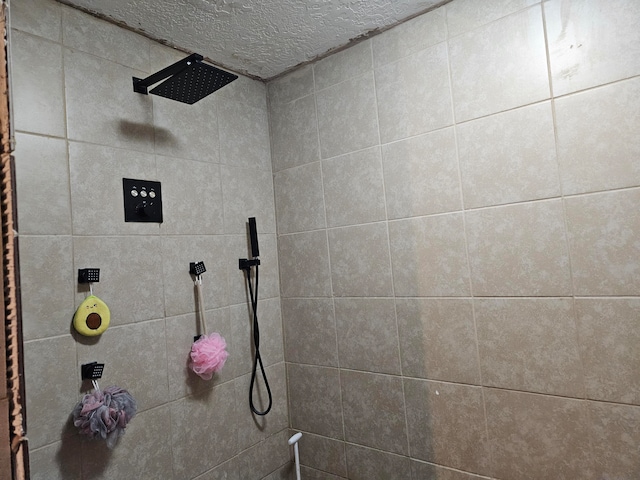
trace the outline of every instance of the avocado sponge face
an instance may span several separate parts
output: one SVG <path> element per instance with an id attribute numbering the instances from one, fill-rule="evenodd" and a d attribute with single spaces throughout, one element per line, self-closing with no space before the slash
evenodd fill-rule
<path id="1" fill-rule="evenodd" d="M 109 327 L 110 321 L 110 311 L 106 304 L 100 299 L 94 295 L 90 295 L 81 303 L 76 312 L 73 319 L 73 326 L 79 333 L 85 336 L 97 336 L 103 333 Z"/>

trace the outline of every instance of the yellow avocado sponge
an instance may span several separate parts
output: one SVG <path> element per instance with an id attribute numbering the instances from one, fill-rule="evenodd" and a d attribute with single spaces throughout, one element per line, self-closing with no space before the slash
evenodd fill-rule
<path id="1" fill-rule="evenodd" d="M 73 326 L 79 333 L 85 336 L 97 336 L 103 333 L 109 327 L 110 321 L 110 311 L 106 304 L 100 299 L 94 295 L 90 295 L 81 303 L 76 312 L 73 319 Z"/>

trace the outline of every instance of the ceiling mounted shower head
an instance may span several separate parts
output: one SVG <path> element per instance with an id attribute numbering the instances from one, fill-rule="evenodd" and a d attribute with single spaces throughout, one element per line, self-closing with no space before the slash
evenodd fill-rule
<path id="1" fill-rule="evenodd" d="M 146 94 L 150 93 L 189 104 L 193 104 L 238 78 L 238 76 L 202 62 L 203 57 L 198 54 L 194 54 L 144 79 L 133 77 L 133 88 L 135 92 Z M 148 92 L 148 87 L 157 83 L 165 79 L 165 81 Z"/>

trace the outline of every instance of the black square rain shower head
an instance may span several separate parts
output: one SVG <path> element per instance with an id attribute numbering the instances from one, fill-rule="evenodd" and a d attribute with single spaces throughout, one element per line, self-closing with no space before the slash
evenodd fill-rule
<path id="1" fill-rule="evenodd" d="M 133 77 L 133 88 L 135 92 L 146 94 L 150 93 L 189 104 L 193 104 L 238 78 L 238 76 L 202 62 L 203 58 L 200 54 L 194 54 L 144 79 Z M 148 87 L 168 78 L 168 79 L 148 92 Z"/>

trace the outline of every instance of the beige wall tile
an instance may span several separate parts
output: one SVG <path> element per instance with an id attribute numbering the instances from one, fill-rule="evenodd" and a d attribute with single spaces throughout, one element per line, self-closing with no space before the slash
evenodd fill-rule
<path id="1" fill-rule="evenodd" d="M 218 106 L 221 102 L 208 98 L 191 105 L 175 101 L 158 96 L 152 96 L 153 106 L 155 152 L 160 155 L 212 163 L 220 163 L 220 147 L 218 135 L 218 123 L 219 119 Z M 177 58 L 173 57 L 163 62 L 167 66 L 181 59 L 182 55 Z M 154 54 L 154 60 L 162 55 Z"/>
<path id="2" fill-rule="evenodd" d="M 238 458 L 239 477 L 243 479 L 246 478 L 259 478 L 265 480 L 287 480 L 291 477 L 286 473 L 293 473 L 292 464 L 290 461 L 290 448 L 287 443 L 287 430 L 284 430 L 264 439 L 247 451 L 243 452 Z"/>
<path id="3" fill-rule="evenodd" d="M 637 133 L 640 128 L 640 77 L 630 80 L 583 92 L 558 99 L 555 103 L 559 159 L 563 193 L 568 194 L 582 193 L 640 185 L 640 167 L 636 159 L 640 156 L 640 142 Z"/>
<path id="4" fill-rule="evenodd" d="M 457 470 L 453 470 L 442 467 L 436 465 L 415 460 L 412 460 L 411 465 L 413 478 L 424 479 L 447 480 L 480 480 L 488 478 L 486 477 L 482 477 L 462 472 Z"/>
<path id="5" fill-rule="evenodd" d="M 287 368 L 290 411 L 290 424 L 291 428 L 329 437 L 339 440 L 343 439 L 343 414 L 341 406 L 340 374 L 337 369 L 324 367 L 310 366 L 288 363 Z"/>
<path id="6" fill-rule="evenodd" d="M 267 85 L 263 82 L 241 75 L 231 83 L 227 85 L 223 89 L 216 91 L 216 96 L 227 101 L 242 103 L 267 110 Z"/>
<path id="7" fill-rule="evenodd" d="M 248 234 L 248 217 L 256 217 L 256 225 L 258 233 L 276 233 L 276 222 L 275 215 L 273 178 L 271 172 L 252 169 L 240 168 L 222 165 L 221 170 L 221 181 L 224 210 L 224 233 L 229 234 Z M 213 210 L 210 205 L 206 205 L 206 209 Z"/>
<path id="8" fill-rule="evenodd" d="M 387 452 L 402 454 L 408 454 L 407 429 L 405 417 L 405 403 L 403 392 L 402 381 L 399 377 L 346 370 L 341 370 L 340 375 L 342 394 L 342 403 L 344 415 L 345 439 L 348 442 L 379 449 L 383 449 Z M 379 414 L 384 411 L 384 415 Z"/>
<path id="9" fill-rule="evenodd" d="M 584 382 L 572 298 L 539 298 L 535 299 L 474 299 L 483 384 L 489 386 L 574 397 L 584 397 Z"/>
<path id="10" fill-rule="evenodd" d="M 449 40 L 449 51 L 455 115 L 456 121 L 463 121 L 506 110 L 549 98 L 549 86 L 542 16 L 540 5 L 508 16 L 465 34 Z"/>
<path id="11" fill-rule="evenodd" d="M 310 164 L 281 171 L 274 174 L 275 203 L 277 215 L 278 233 L 282 234 L 299 232 L 318 229 L 326 227 L 322 182 L 322 174 L 320 162 L 315 162 Z"/>
<path id="12" fill-rule="evenodd" d="M 544 3 L 545 20 L 548 37 L 551 72 L 554 96 L 562 95 L 639 74 L 640 70 L 640 31 L 637 27 L 637 19 L 640 14 L 640 5 L 633 0 L 618 0 L 608 3 L 606 9 L 596 0 L 581 1 L 571 0 L 555 0 Z"/>
<path id="13" fill-rule="evenodd" d="M 81 399 L 78 393 L 78 387 L 80 383 L 80 376 L 76 358 L 76 344 L 70 335 L 61 336 L 28 342 L 24 343 L 24 376 L 26 395 L 26 405 L 29 416 L 27 420 L 30 448 L 35 449 L 60 440 L 77 432 L 71 421 L 71 414 L 75 406 Z"/>
<path id="14" fill-rule="evenodd" d="M 20 208 L 18 212 L 18 226 L 21 234 L 71 234 L 71 211 L 67 146 L 65 140 L 16 133 L 15 172 L 17 185 L 17 196 L 20 202 Z"/>
<path id="15" fill-rule="evenodd" d="M 400 361 L 395 307 L 393 299 L 359 298 L 336 298 L 335 303 L 335 309 L 340 367 L 350 369 L 381 373 L 400 374 Z"/>
<path id="16" fill-rule="evenodd" d="M 12 62 L 12 100 L 14 104 L 13 122 L 16 130 L 54 136 L 62 137 L 66 135 L 62 51 L 61 46 L 16 30 L 12 34 L 12 58 L 19 58 L 24 60 L 19 62 Z"/>
<path id="17" fill-rule="evenodd" d="M 347 475 L 347 468 L 345 448 L 344 442 L 316 435 L 305 433 L 299 444 L 299 457 L 301 463 L 312 468 L 344 477 Z"/>
<path id="18" fill-rule="evenodd" d="M 487 473 L 490 466 L 490 458 L 485 424 L 483 400 L 481 388 L 445 383 L 409 379 L 405 379 L 404 384 L 407 409 L 407 422 L 409 430 L 409 439 L 412 457 L 443 465 L 447 465 L 458 469 L 480 473 Z"/>
<path id="19" fill-rule="evenodd" d="M 24 0 L 11 5 L 11 24 L 12 28 L 19 30 L 57 42 L 61 40 L 62 8 L 59 3 L 46 0 Z"/>
<path id="20" fill-rule="evenodd" d="M 395 295 L 400 296 L 466 296 L 470 295 L 469 276 L 469 269 L 465 247 L 463 219 L 460 213 L 389 222 L 389 231 Z"/>
<path id="21" fill-rule="evenodd" d="M 378 147 L 322 161 L 322 174 L 327 223 L 328 227 L 342 226 L 386 220 L 385 200 L 380 149 Z"/>
<path id="22" fill-rule="evenodd" d="M 239 76 L 236 80 L 229 84 L 223 89 L 216 91 L 216 97 L 225 102 L 238 102 L 267 110 L 267 86 L 264 82 L 243 76 Z"/>
<path id="23" fill-rule="evenodd" d="M 369 147 L 379 143 L 377 112 L 375 101 L 376 95 L 374 84 L 373 72 L 369 72 L 318 92 L 316 96 L 318 121 L 318 127 L 322 158 L 328 158 Z"/>
<path id="24" fill-rule="evenodd" d="M 395 455 L 382 451 L 351 444 L 346 444 L 346 451 L 349 474 L 349 478 L 353 480 L 384 480 L 392 478 L 411 478 L 411 469 L 409 457 L 405 456 Z"/>
<path id="25" fill-rule="evenodd" d="M 492 445 L 493 463 L 493 476 L 500 478 L 516 478 L 524 480 L 546 478 L 562 479 L 593 478 L 588 421 L 588 412 L 586 402 L 578 400 L 491 389 L 485 389 L 485 396 L 489 437 Z"/>
<path id="26" fill-rule="evenodd" d="M 592 440 L 594 462 L 594 475 L 598 478 L 633 478 L 640 470 L 640 459 L 637 454 L 636 447 L 640 441 L 639 435 L 640 429 L 640 408 L 635 406 L 626 406 L 595 402 L 589 402 L 590 418 L 590 436 Z"/>
<path id="27" fill-rule="evenodd" d="M 127 236 L 117 237 L 75 236 L 73 240 L 74 274 L 81 268 L 100 268 L 100 282 L 93 285 L 93 293 L 105 302 L 110 309 L 112 326 L 119 326 L 134 322 L 160 318 L 164 315 L 162 260 L 158 254 L 161 248 L 161 238 L 152 236 Z M 85 284 L 77 287 L 75 297 L 76 305 L 80 305 L 89 293 L 89 286 Z"/>
<path id="28" fill-rule="evenodd" d="M 583 358 L 587 398 L 616 402 L 640 404 L 640 372 L 638 368 L 640 360 L 636 346 L 640 340 L 640 327 L 638 320 L 640 313 L 640 298 L 578 298 L 576 302 L 578 317 L 577 322 L 581 353 Z"/>
<path id="29" fill-rule="evenodd" d="M 471 211 L 466 213 L 466 223 L 473 289 L 474 295 L 489 296 L 568 296 L 571 292 L 571 285 L 563 209 L 560 200 L 551 200 Z"/>
<path id="30" fill-rule="evenodd" d="M 336 336 L 336 323 L 334 313 L 333 299 L 307 298 L 309 299 L 282 299 L 282 313 L 284 326 L 285 348 L 285 361 L 325 366 L 338 366 L 338 350 Z"/>
<path id="31" fill-rule="evenodd" d="M 640 246 L 637 241 L 640 230 L 640 214 L 637 207 L 640 201 L 640 189 L 632 189 L 570 198 L 565 199 L 575 294 L 580 295 L 637 295 L 640 288 Z"/>
<path id="32" fill-rule="evenodd" d="M 385 223 L 376 223 L 364 225 L 332 229 L 328 231 L 331 268 L 331 276 L 334 295 L 339 296 L 392 296 L 392 282 L 387 227 Z"/>
<path id="33" fill-rule="evenodd" d="M 268 93 L 270 104 L 286 103 L 310 94 L 314 92 L 313 65 L 308 65 L 288 73 L 283 76 L 273 80 L 268 83 Z"/>
<path id="34" fill-rule="evenodd" d="M 21 261 L 20 270 L 20 293 L 22 301 L 22 334 L 25 341 L 65 334 L 69 333 L 71 321 L 76 308 L 74 296 L 77 274 L 73 269 L 73 255 L 72 236 L 21 236 L 19 245 Z"/>
<path id="35" fill-rule="evenodd" d="M 155 158 L 150 154 L 77 142 L 69 142 L 69 161 L 73 231 L 75 235 L 153 234 L 159 233 L 159 223 L 124 223 L 124 208 L 122 178 L 130 178 L 157 181 Z"/>
<path id="36" fill-rule="evenodd" d="M 316 161 L 320 158 L 315 96 L 309 95 L 288 103 L 275 103 L 271 105 L 269 112 L 269 120 L 270 124 L 273 168 L 274 172 Z"/>
<path id="37" fill-rule="evenodd" d="M 81 447 L 79 435 L 75 435 L 66 438 L 59 442 L 54 443 L 38 449 L 29 449 L 29 462 L 30 476 L 31 480 L 81 480 L 81 459 L 78 453 Z"/>
<path id="38" fill-rule="evenodd" d="M 141 71 L 149 71 L 149 56 L 151 40 L 114 24 L 69 7 L 62 7 L 62 37 L 64 45 L 73 49 L 89 53 Z"/>
<path id="39" fill-rule="evenodd" d="M 480 381 L 475 327 L 474 323 L 472 302 L 468 299 L 441 299 L 397 298 L 396 304 L 402 363 L 402 374 L 407 376 L 479 385 Z"/>
<path id="40" fill-rule="evenodd" d="M 538 104 L 487 117 L 458 125 L 457 132 L 463 193 L 466 208 L 470 208 L 511 203 L 560 196 L 560 191 L 553 120 L 550 102 Z"/>
<path id="41" fill-rule="evenodd" d="M 278 237 L 279 262 L 281 289 L 281 296 L 286 297 L 331 296 L 331 274 L 329 264 L 327 236 L 324 231 L 317 231 L 290 235 L 283 235 Z"/>
<path id="42" fill-rule="evenodd" d="M 271 159 L 269 146 L 269 128 L 267 112 L 262 108 L 238 102 L 219 102 L 218 107 L 218 126 L 220 150 L 220 163 L 227 165 L 271 171 Z"/>
<path id="43" fill-rule="evenodd" d="M 450 3 L 445 6 L 448 31 L 450 36 L 455 36 L 475 29 L 532 5 L 539 3 L 539 0 L 487 0 L 480 3 L 473 0 L 458 0 Z"/>
<path id="44" fill-rule="evenodd" d="M 460 183 L 456 150 L 455 131 L 451 128 L 441 130 L 382 146 L 386 200 L 389 219 L 394 219 L 460 210 L 461 204 Z"/>
<path id="45" fill-rule="evenodd" d="M 76 50 L 64 49 L 64 70 L 68 135 L 69 139 L 152 153 L 154 146 L 154 137 L 152 100 L 149 96 L 138 94 L 132 91 L 132 76 L 140 77 L 144 73 Z"/>
<path id="46" fill-rule="evenodd" d="M 302 464 L 301 469 L 301 474 L 305 480 L 342 480 L 347 477 L 338 476 L 318 470 L 303 466 Z"/>
<path id="47" fill-rule="evenodd" d="M 239 473 L 239 461 L 238 457 L 235 457 L 230 460 L 195 478 L 195 480 L 240 480 Z"/>
<path id="48" fill-rule="evenodd" d="M 78 354 L 78 365 L 98 361 L 106 365 L 101 383 L 103 387 L 114 385 L 127 389 L 137 402 L 139 412 L 163 405 L 168 397 L 167 357 L 166 344 L 165 323 L 163 319 L 118 327 L 112 326 L 99 337 L 98 341 L 94 338 L 88 340 L 82 339 L 77 346 Z M 85 386 L 90 386 L 90 382 L 84 382 Z"/>
<path id="49" fill-rule="evenodd" d="M 424 133 L 453 124 L 453 116 L 446 44 L 444 42 L 411 55 L 393 63 L 377 68 L 375 72 L 376 91 L 379 117 L 381 142 L 384 143 Z"/>
<path id="50" fill-rule="evenodd" d="M 225 233 L 223 206 L 223 192 L 221 186 L 220 166 L 209 163 L 156 156 L 158 178 L 161 183 L 163 200 L 163 222 L 160 226 L 160 232 L 164 234 L 189 234 L 196 235 Z"/>
<path id="51" fill-rule="evenodd" d="M 315 90 L 318 91 L 329 87 L 348 79 L 362 75 L 365 72 L 372 70 L 373 61 L 370 40 L 365 40 L 347 49 L 337 52 L 314 63 L 313 67 L 315 86 Z"/>
<path id="52" fill-rule="evenodd" d="M 194 396 L 185 398 L 171 404 L 171 438 L 174 475 L 180 478 L 191 478 L 208 470 L 208 465 L 216 465 L 231 458 L 236 452 L 238 441 L 235 427 L 237 420 L 235 402 L 230 402 L 229 398 L 234 398 L 234 382 L 228 382 Z"/>
<path id="53" fill-rule="evenodd" d="M 159 408 L 138 413 L 127 427 L 125 435 L 119 439 L 117 447 L 112 450 L 106 448 L 102 441 L 92 442 L 84 440 L 81 454 L 83 475 L 90 478 L 127 478 L 134 471 L 137 479 L 151 480 L 162 478 L 172 467 L 171 461 L 172 455 L 170 408 L 164 406 Z"/>
<path id="54" fill-rule="evenodd" d="M 373 37 L 372 39 L 374 64 L 376 68 L 413 54 L 446 40 L 446 21 L 444 9 L 437 9 L 422 15 L 418 16 L 393 28 Z"/>

